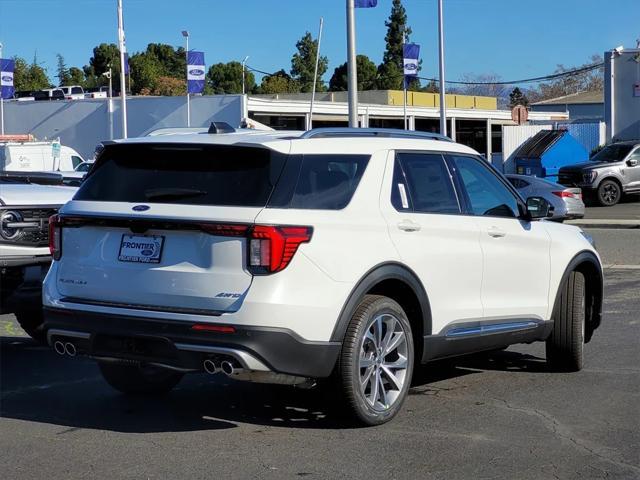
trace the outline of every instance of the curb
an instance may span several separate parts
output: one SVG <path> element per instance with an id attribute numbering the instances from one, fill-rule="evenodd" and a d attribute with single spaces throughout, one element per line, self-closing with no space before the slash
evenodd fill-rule
<path id="1" fill-rule="evenodd" d="M 575 220 L 569 220 L 565 222 L 567 224 L 587 228 L 619 229 L 640 229 L 640 220 L 627 220 L 605 219 L 579 219 Z"/>

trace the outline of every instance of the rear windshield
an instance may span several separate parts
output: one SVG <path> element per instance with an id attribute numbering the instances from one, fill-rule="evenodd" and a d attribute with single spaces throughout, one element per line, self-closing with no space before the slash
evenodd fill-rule
<path id="1" fill-rule="evenodd" d="M 280 175 L 285 161 L 284 156 L 266 149 L 248 147 L 157 144 L 124 144 L 107 146 L 74 198 L 78 200 L 121 202 L 260 207 L 265 206 Z"/>

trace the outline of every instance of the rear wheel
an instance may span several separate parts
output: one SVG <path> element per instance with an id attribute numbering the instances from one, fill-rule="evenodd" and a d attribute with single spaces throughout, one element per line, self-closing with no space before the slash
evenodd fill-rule
<path id="1" fill-rule="evenodd" d="M 411 327 L 403 308 L 392 299 L 383 296 L 367 295 L 359 305 L 351 320 L 345 335 L 339 365 L 339 378 L 348 408 L 359 422 L 366 425 L 377 425 L 387 422 L 397 414 L 407 395 L 410 386 L 414 360 L 414 348 Z"/>
<path id="2" fill-rule="evenodd" d="M 552 332 L 546 343 L 546 350 L 547 362 L 555 369 L 566 371 L 580 371 L 583 366 L 583 354 L 585 331 L 585 282 L 583 274 L 579 272 L 571 272 L 567 282 L 562 287 L 559 300 L 553 315 L 554 323 Z"/>
<path id="3" fill-rule="evenodd" d="M 600 205 L 605 206 L 612 206 L 616 204 L 620 201 L 622 194 L 622 190 L 620 186 L 616 181 L 612 180 L 604 180 L 599 186 L 597 190 L 597 198 Z"/>
<path id="4" fill-rule="evenodd" d="M 16 319 L 20 326 L 28 335 L 41 344 L 46 344 L 46 334 L 42 328 L 43 320 L 43 312 L 41 308 L 37 310 L 16 312 Z"/>
<path id="5" fill-rule="evenodd" d="M 103 362 L 99 362 L 99 368 L 104 378 L 110 386 L 119 391 L 126 394 L 161 394 L 166 393 L 173 389 L 179 382 L 185 374 L 160 367 L 150 366 L 142 366 Z"/>

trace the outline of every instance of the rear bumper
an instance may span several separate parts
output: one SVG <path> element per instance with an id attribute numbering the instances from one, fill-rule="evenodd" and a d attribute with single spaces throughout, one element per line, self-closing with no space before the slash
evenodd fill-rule
<path id="1" fill-rule="evenodd" d="M 93 357 L 126 360 L 167 365 L 178 369 L 200 371 L 205 359 L 217 354 L 230 355 L 250 369 L 267 371 L 300 377 L 315 378 L 328 377 L 332 372 L 342 346 L 336 342 L 311 342 L 303 339 L 290 330 L 267 327 L 234 326 L 236 333 L 222 333 L 192 330 L 193 323 L 90 312 L 44 308 L 44 328 L 48 333 L 50 343 L 59 337 L 62 341 L 71 338 L 79 352 Z"/>

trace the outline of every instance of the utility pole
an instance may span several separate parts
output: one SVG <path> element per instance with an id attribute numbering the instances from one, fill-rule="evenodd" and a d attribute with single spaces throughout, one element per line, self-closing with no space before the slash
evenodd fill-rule
<path id="1" fill-rule="evenodd" d="M 109 130 L 109 140 L 113 140 L 114 137 L 113 132 L 113 110 L 112 87 L 112 70 L 110 65 L 108 72 L 103 73 L 104 76 L 108 78 L 109 82 L 108 103 L 108 108 Z"/>
<path id="2" fill-rule="evenodd" d="M 249 57 L 250 56 L 245 56 L 245 57 L 242 62 L 242 95 L 245 95 L 245 73 L 246 63 Z"/>
<path id="3" fill-rule="evenodd" d="M 440 101 L 440 134 L 447 136 L 446 110 L 445 81 L 444 56 L 444 44 L 443 21 L 443 0 L 438 0 L 438 13 L 439 35 L 439 79 Z"/>
<path id="4" fill-rule="evenodd" d="M 183 37 L 185 37 L 186 41 L 185 57 L 186 61 L 187 87 L 186 99 L 187 111 L 187 127 L 190 127 L 190 105 L 189 82 L 188 78 L 189 64 L 189 33 L 186 29 L 181 32 Z"/>
<path id="5" fill-rule="evenodd" d="M 348 53 L 347 57 L 348 63 L 348 109 L 349 127 L 354 128 L 358 128 L 358 105 L 357 82 L 356 50 L 355 33 L 355 9 L 354 0 L 346 0 L 347 18 L 347 43 Z"/>
<path id="6" fill-rule="evenodd" d="M 120 85 L 122 104 L 122 133 L 125 140 L 128 136 L 127 131 L 127 117 L 126 94 L 125 60 L 125 54 L 126 50 L 125 43 L 125 38 L 123 22 L 122 0 L 118 0 L 117 4 L 118 22 L 118 35 L 120 54 Z"/>
<path id="7" fill-rule="evenodd" d="M 404 124 L 404 130 L 408 130 L 407 106 L 407 78 L 404 72 L 404 47 L 406 43 L 406 25 L 403 29 L 403 102 Z"/>
<path id="8" fill-rule="evenodd" d="M 312 93 L 310 105 L 309 129 L 313 129 L 313 110 L 315 99 L 315 95 L 317 83 L 317 79 L 319 64 L 321 43 L 323 27 L 323 17 L 321 17 L 319 27 L 318 42 L 317 49 L 315 66 Z"/>

